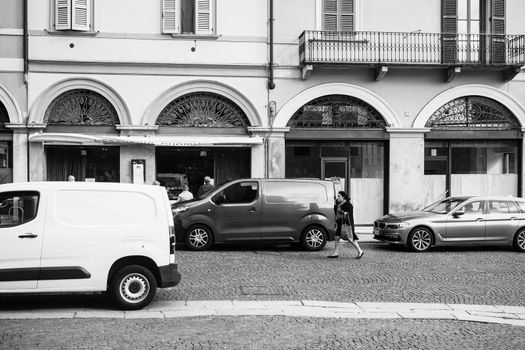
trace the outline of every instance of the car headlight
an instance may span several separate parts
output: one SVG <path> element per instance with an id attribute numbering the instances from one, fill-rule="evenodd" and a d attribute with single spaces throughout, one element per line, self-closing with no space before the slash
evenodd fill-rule
<path id="1" fill-rule="evenodd" d="M 402 223 L 395 223 L 387 224 L 387 228 L 394 229 L 399 229 L 409 227 L 409 223 L 405 222 L 400 222 Z"/>
<path id="2" fill-rule="evenodd" d="M 175 215 L 176 215 L 183 212 L 187 211 L 189 208 L 185 206 L 181 206 L 183 207 L 179 207 L 172 209 L 172 213 Z"/>

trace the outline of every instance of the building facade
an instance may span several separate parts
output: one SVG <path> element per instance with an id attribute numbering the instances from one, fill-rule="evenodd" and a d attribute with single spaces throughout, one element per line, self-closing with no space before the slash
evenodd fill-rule
<path id="1" fill-rule="evenodd" d="M 521 18 L 525 5 L 521 0 L 404 0 L 395 2 L 376 0 L 196 0 L 112 1 L 27 0 L 27 99 L 20 93 L 17 109 L 9 105 L 7 131 L 12 141 L 13 181 L 64 180 L 69 173 L 84 181 L 152 182 L 157 178 L 165 179 L 165 185 L 176 190 L 186 181 L 194 193 L 206 175 L 218 183 L 238 177 L 306 177 L 333 179 L 352 196 L 357 224 L 369 224 L 384 212 L 415 209 L 446 195 L 478 194 L 523 195 L 523 128 L 525 124 L 524 24 Z M 11 1 L 10 9 L 20 11 L 18 2 Z M 5 91 L 20 91 L 16 87 L 5 86 Z M 23 83 L 24 69 L 17 73 Z"/>

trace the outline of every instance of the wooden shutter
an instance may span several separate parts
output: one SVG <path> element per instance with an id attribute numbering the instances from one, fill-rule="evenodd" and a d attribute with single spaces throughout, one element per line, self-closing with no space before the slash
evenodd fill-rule
<path id="1" fill-rule="evenodd" d="M 442 62 L 447 63 L 455 63 L 457 55 L 457 26 L 458 28 L 457 19 L 458 19 L 457 12 L 457 0 L 442 0 L 442 22 L 441 26 L 442 38 Z"/>
<path id="2" fill-rule="evenodd" d="M 90 29 L 90 0 L 72 0 L 72 30 L 89 31 Z"/>
<path id="3" fill-rule="evenodd" d="M 354 0 L 340 0 L 340 7 L 339 11 L 340 15 L 340 20 L 339 31 L 355 31 L 354 24 L 355 26 L 354 19 Z"/>
<path id="4" fill-rule="evenodd" d="M 67 30 L 71 29 L 71 13 L 70 0 L 55 0 L 55 30 Z"/>
<path id="5" fill-rule="evenodd" d="M 196 0 L 195 22 L 196 26 L 196 34 L 213 34 L 213 0 Z"/>
<path id="6" fill-rule="evenodd" d="M 506 59 L 506 55 L 505 30 L 505 0 L 491 0 L 491 19 L 490 17 L 492 39 L 491 42 L 491 51 L 492 63 L 505 63 Z"/>
<path id="7" fill-rule="evenodd" d="M 179 0 L 163 0 L 162 5 L 163 3 L 162 18 L 163 33 L 180 33 L 180 22 L 179 18 L 180 14 L 179 7 Z"/>
<path id="8" fill-rule="evenodd" d="M 337 31 L 337 21 L 337 0 L 323 0 L 323 30 L 330 31 Z"/>

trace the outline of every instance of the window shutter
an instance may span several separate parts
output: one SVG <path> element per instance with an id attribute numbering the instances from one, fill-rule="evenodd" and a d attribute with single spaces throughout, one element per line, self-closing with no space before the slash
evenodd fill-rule
<path id="1" fill-rule="evenodd" d="M 162 24 L 163 28 L 163 33 L 180 33 L 179 8 L 179 0 L 163 0 Z"/>
<path id="2" fill-rule="evenodd" d="M 442 39 L 442 61 L 445 63 L 456 63 L 457 47 L 457 11 L 457 0 L 442 0 L 442 21 L 441 25 Z"/>
<path id="3" fill-rule="evenodd" d="M 491 55 L 493 63 L 505 63 L 506 59 L 506 55 L 505 30 L 505 0 L 491 0 L 491 28 L 492 40 Z"/>
<path id="4" fill-rule="evenodd" d="M 90 0 L 72 0 L 72 30 L 89 31 L 90 29 Z"/>
<path id="5" fill-rule="evenodd" d="M 213 34 L 213 0 L 196 0 L 196 21 L 195 19 L 196 27 L 196 34 Z"/>
<path id="6" fill-rule="evenodd" d="M 337 0 L 323 0 L 323 30 L 332 31 L 337 31 Z"/>
<path id="7" fill-rule="evenodd" d="M 67 30 L 71 29 L 71 17 L 70 0 L 55 0 L 55 30 Z"/>
<path id="8" fill-rule="evenodd" d="M 340 17 L 340 30 L 343 31 L 353 31 L 355 30 L 354 25 L 354 0 L 341 0 Z"/>

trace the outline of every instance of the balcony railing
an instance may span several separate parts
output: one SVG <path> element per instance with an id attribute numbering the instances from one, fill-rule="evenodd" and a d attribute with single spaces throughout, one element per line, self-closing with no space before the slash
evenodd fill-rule
<path id="1" fill-rule="evenodd" d="M 498 68 L 519 67 L 525 65 L 525 49 L 524 35 L 459 34 L 408 32 L 382 32 L 360 31 L 345 32 L 335 31 L 304 31 L 299 38 L 299 53 L 301 65 L 321 64 L 411 65 L 432 66 L 482 66 Z"/>

